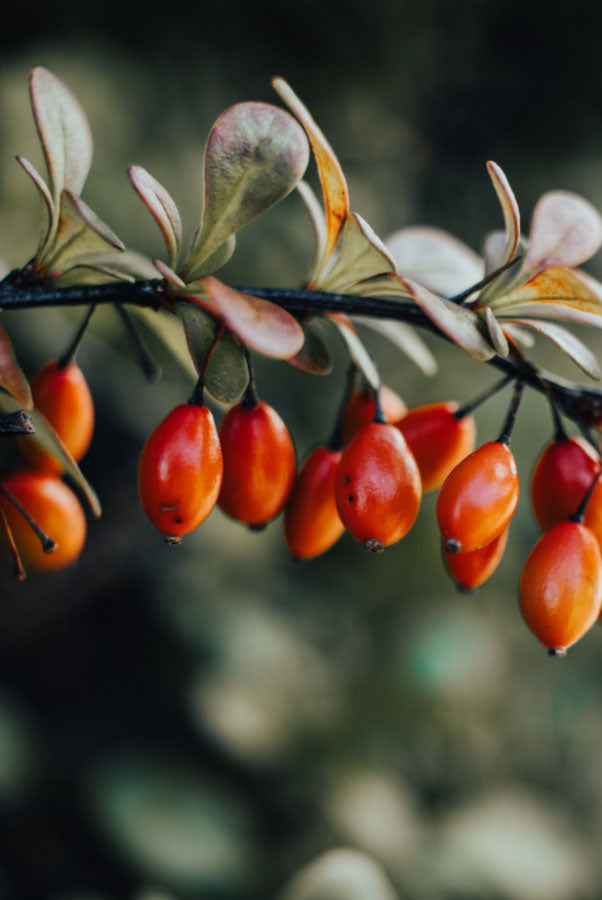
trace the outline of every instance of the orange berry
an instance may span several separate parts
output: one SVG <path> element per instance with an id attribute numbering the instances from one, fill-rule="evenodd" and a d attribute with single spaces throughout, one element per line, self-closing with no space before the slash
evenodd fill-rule
<path id="1" fill-rule="evenodd" d="M 517 505 L 519 494 L 519 482 L 515 460 L 508 446 L 499 440 L 484 444 L 473 452 L 455 467 L 442 485 L 437 501 L 437 516 L 446 549 L 452 552 L 470 552 L 491 543 L 508 525 Z"/>
<path id="2" fill-rule="evenodd" d="M 180 537 L 192 531 L 208 517 L 216 503 L 220 488 L 223 469 L 221 447 L 212 413 L 207 407 L 188 403 L 177 405 L 154 430 L 146 442 L 140 458 L 138 478 L 140 498 L 144 509 L 153 524 L 170 542 L 178 543 Z"/>
<path id="3" fill-rule="evenodd" d="M 24 517 L 6 496 L 0 494 L 0 505 L 5 514 L 21 557 L 25 565 L 40 571 L 56 571 L 71 565 L 80 555 L 86 539 L 86 519 L 81 505 L 75 494 L 62 480 L 50 473 L 19 471 L 2 479 L 1 484 L 25 509 L 42 529 L 58 546 L 54 553 L 45 554 L 39 540 Z"/>
<path id="4" fill-rule="evenodd" d="M 87 382 L 80 367 L 74 362 L 61 367 L 56 360 L 50 360 L 38 371 L 31 381 L 31 389 L 35 407 L 53 427 L 75 460 L 80 461 L 87 451 L 91 441 L 94 428 L 94 404 Z M 58 472 L 62 471 L 62 466 L 56 459 L 37 446 L 31 439 L 24 437 L 19 440 L 21 448 L 28 461 L 37 468 L 49 471 Z"/>
<path id="5" fill-rule="evenodd" d="M 342 427 L 343 443 L 347 445 L 363 426 L 374 422 L 376 407 L 374 392 L 371 388 L 355 388 L 350 394 L 345 404 L 342 420 Z M 386 420 L 391 423 L 400 420 L 405 413 L 407 408 L 399 395 L 385 385 L 381 385 L 379 389 L 379 397 L 383 414 Z"/>
<path id="6" fill-rule="evenodd" d="M 566 520 L 575 513 L 600 465 L 600 459 L 593 449 L 584 439 L 572 437 L 563 440 L 554 440 L 545 447 L 536 464 L 531 480 L 531 499 L 533 511 L 540 528 L 545 532 L 558 523 Z M 598 493 L 602 499 L 602 485 L 598 484 L 593 494 Z"/>
<path id="7" fill-rule="evenodd" d="M 340 517 L 350 534 L 370 549 L 378 550 L 399 540 L 410 530 L 418 513 L 421 497 L 421 482 L 417 464 L 404 438 L 395 426 L 382 423 L 371 423 L 363 427 L 353 439 L 344 452 L 337 470 L 335 482 L 335 496 Z"/>
<path id="8" fill-rule="evenodd" d="M 262 526 L 281 512 L 289 496 L 295 478 L 296 460 L 293 442 L 287 427 L 276 411 L 262 400 L 254 406 L 246 409 L 243 403 L 238 404 L 229 411 L 222 422 L 219 430 L 224 462 L 224 476 L 218 502 L 223 511 L 237 520 L 253 526 Z"/>
<path id="9" fill-rule="evenodd" d="M 599 546 L 590 529 L 579 523 L 565 521 L 554 526 L 542 536 L 529 555 L 520 580 L 520 609 L 527 626 L 553 655 L 563 655 L 594 623 L 599 616 L 602 599 L 602 559 Z"/>
<path id="10" fill-rule="evenodd" d="M 462 553 L 454 553 L 444 550 L 444 558 L 448 571 L 460 588 L 469 591 L 475 590 L 488 580 L 498 566 L 506 547 L 508 535 L 508 527 L 490 543 L 476 550 Z"/>
<path id="11" fill-rule="evenodd" d="M 335 498 L 335 476 L 342 454 L 342 450 L 333 450 L 326 446 L 322 445 L 315 448 L 306 459 L 297 476 L 285 512 L 285 537 L 288 548 L 295 557 L 303 560 L 315 557 L 325 552 L 337 541 L 345 529 L 338 513 Z"/>
<path id="12" fill-rule="evenodd" d="M 475 423 L 472 415 L 465 415 L 458 418 L 454 415 L 459 408 L 456 402 L 439 402 L 411 408 L 396 425 L 404 436 L 418 464 L 422 480 L 422 490 L 427 492 L 438 488 L 455 466 L 473 450 L 475 439 Z"/>

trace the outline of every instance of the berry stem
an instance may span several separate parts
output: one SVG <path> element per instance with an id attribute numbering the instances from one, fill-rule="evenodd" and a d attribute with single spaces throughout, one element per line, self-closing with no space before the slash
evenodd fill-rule
<path id="1" fill-rule="evenodd" d="M 458 408 L 454 414 L 454 419 L 458 420 L 463 418 L 470 414 L 477 408 L 501 390 L 509 383 L 513 380 L 512 375 L 507 375 L 497 382 L 491 387 L 468 403 Z"/>
<path id="2" fill-rule="evenodd" d="M 259 404 L 259 399 L 257 391 L 254 370 L 249 349 L 245 345 L 245 355 L 249 376 L 249 380 L 242 402 L 243 409 L 250 410 L 257 408 Z"/>
<path id="3" fill-rule="evenodd" d="M 356 383 L 357 369 L 354 363 L 350 363 L 347 369 L 345 387 L 338 411 L 334 429 L 328 442 L 328 448 L 335 453 L 343 448 L 343 423 L 345 410 L 349 399 Z"/>
<path id="4" fill-rule="evenodd" d="M 13 557 L 13 573 L 17 581 L 24 581 L 27 577 L 12 531 L 10 527 L 4 510 L 0 508 L 0 517 L 3 528 L 9 543 L 10 550 Z"/>
<path id="5" fill-rule="evenodd" d="M 58 362 L 58 368 L 63 369 L 73 363 L 80 346 L 89 323 L 96 308 L 96 304 L 91 304 L 81 324 L 65 352 Z"/>
<path id="6" fill-rule="evenodd" d="M 216 327 L 214 336 L 205 356 L 201 372 L 194 390 L 188 401 L 190 405 L 204 406 L 204 389 L 207 371 L 211 358 L 216 347 L 224 332 L 225 328 L 223 320 L 219 319 L 216 322 Z"/>
<path id="7" fill-rule="evenodd" d="M 555 402 L 552 397 L 548 395 L 548 398 L 552 416 L 554 428 L 554 441 L 558 443 L 566 442 L 568 439 L 568 435 L 565 429 Z"/>
<path id="8" fill-rule="evenodd" d="M 161 369 L 133 321 L 130 315 L 124 307 L 118 304 L 114 304 L 114 308 L 121 319 L 131 343 L 138 357 L 139 363 L 145 377 L 149 383 L 155 383 L 160 380 L 162 374 Z"/>
<path id="9" fill-rule="evenodd" d="M 512 432 L 516 419 L 518 408 L 522 395 L 524 385 L 521 379 L 516 384 L 513 395 L 504 425 L 497 441 L 509 446 Z"/>
<path id="10" fill-rule="evenodd" d="M 383 411 L 383 410 L 380 398 L 380 389 L 376 387 L 373 392 L 375 403 L 375 409 L 373 421 L 374 423 L 383 424 L 388 424 L 388 421 Z"/>
<path id="11" fill-rule="evenodd" d="M 21 503 L 16 499 L 12 493 L 2 486 L 0 486 L 0 491 L 15 507 L 21 514 L 39 539 L 45 554 L 50 554 L 54 552 L 58 549 L 58 544 L 53 541 L 41 528 Z"/>
<path id="12" fill-rule="evenodd" d="M 569 517 L 569 521 L 578 524 L 583 524 L 588 504 L 594 490 L 602 473 L 602 465 L 594 475 L 588 488 L 575 513 Z"/>

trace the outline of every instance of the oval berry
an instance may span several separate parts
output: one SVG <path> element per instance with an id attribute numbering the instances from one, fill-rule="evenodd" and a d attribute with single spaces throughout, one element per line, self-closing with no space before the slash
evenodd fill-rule
<path id="1" fill-rule="evenodd" d="M 531 501 L 534 514 L 540 528 L 545 532 L 555 525 L 568 519 L 575 513 L 600 465 L 600 459 L 591 446 L 581 438 L 571 437 L 564 440 L 552 441 L 543 450 L 535 466 L 531 480 Z M 602 484 L 599 483 L 593 491 L 602 498 Z"/>
<path id="2" fill-rule="evenodd" d="M 342 454 L 342 450 L 333 450 L 326 446 L 322 445 L 315 448 L 306 459 L 298 474 L 285 510 L 285 540 L 290 551 L 297 559 L 304 560 L 316 557 L 328 550 L 339 538 L 345 530 L 337 509 L 335 497 L 335 476 Z"/>
<path id="3" fill-rule="evenodd" d="M 442 485 L 437 501 L 437 516 L 446 549 L 452 552 L 470 552 L 491 543 L 508 525 L 517 505 L 519 494 L 519 482 L 515 460 L 508 446 L 499 440 L 484 444 L 457 465 Z"/>
<path id="4" fill-rule="evenodd" d="M 177 543 L 180 537 L 192 531 L 207 518 L 216 503 L 222 479 L 222 455 L 217 431 L 211 411 L 207 407 L 194 404 L 180 404 L 159 424 L 149 437 L 142 451 L 138 472 L 139 494 L 144 510 L 153 524 L 167 539 Z"/>
<path id="5" fill-rule="evenodd" d="M 25 565 L 40 571 L 57 571 L 70 565 L 80 556 L 86 539 L 86 519 L 81 505 L 75 494 L 62 480 L 50 473 L 19 471 L 2 479 L 1 484 L 25 509 L 42 529 L 57 545 L 55 552 L 48 554 L 44 552 L 39 540 L 24 517 L 6 496 L 0 495 L 0 505 L 6 517 L 20 555 Z"/>
<path id="6" fill-rule="evenodd" d="M 371 424 L 375 420 L 376 404 L 373 390 L 369 388 L 355 388 L 351 392 L 345 404 L 342 419 L 342 437 L 344 445 L 348 444 L 364 425 Z M 383 416 L 390 423 L 396 422 L 402 418 L 406 411 L 406 406 L 398 394 L 384 384 L 379 387 L 379 397 Z"/>
<path id="7" fill-rule="evenodd" d="M 233 407 L 227 414 L 221 424 L 219 431 L 224 463 L 224 476 L 218 502 L 224 512 L 241 522 L 258 527 L 263 525 L 280 513 L 287 501 L 295 478 L 296 460 L 293 442 L 287 427 L 276 411 L 262 400 L 255 406 L 247 409 L 242 403 Z"/>
<path id="8" fill-rule="evenodd" d="M 451 576 L 461 589 L 468 591 L 475 590 L 488 580 L 497 567 L 503 556 L 508 538 L 508 527 L 489 544 L 476 550 L 462 553 L 454 553 L 444 550 L 444 557 L 447 568 Z"/>
<path id="9" fill-rule="evenodd" d="M 525 564 L 520 581 L 520 609 L 526 624 L 539 640 L 555 655 L 563 655 L 595 622 L 599 615 L 602 599 L 602 559 L 599 546 L 591 530 L 582 524 L 566 521 L 556 525 L 542 536 L 531 552 Z"/>
<path id="10" fill-rule="evenodd" d="M 411 408 L 396 425 L 404 436 L 417 462 L 421 474 L 423 493 L 437 489 L 456 465 L 460 462 L 473 450 L 475 441 L 475 423 L 472 415 L 454 416 L 460 406 L 454 402 L 439 402 Z"/>
<path id="11" fill-rule="evenodd" d="M 399 541 L 410 530 L 418 513 L 421 497 L 421 481 L 417 464 L 405 440 L 397 428 L 391 424 L 373 423 L 363 427 L 344 451 L 336 474 L 335 493 L 339 514 L 346 528 L 353 537 L 371 549 L 377 550 Z"/>
<path id="12" fill-rule="evenodd" d="M 31 381 L 31 388 L 35 408 L 43 415 L 56 431 L 76 462 L 82 459 L 89 447 L 93 434 L 95 417 L 93 399 L 83 372 L 75 362 L 62 366 L 55 360 L 50 360 L 38 371 Z M 21 448 L 28 461 L 39 469 L 56 472 L 62 471 L 61 463 L 25 436 L 20 441 Z"/>

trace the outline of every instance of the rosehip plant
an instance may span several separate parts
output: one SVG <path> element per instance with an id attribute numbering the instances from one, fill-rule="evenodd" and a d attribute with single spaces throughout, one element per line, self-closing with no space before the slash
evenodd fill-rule
<path id="1" fill-rule="evenodd" d="M 153 381 L 159 373 L 137 329 L 142 320 L 172 353 L 197 372 L 197 387 L 172 410 L 165 410 L 141 452 L 138 481 L 141 507 L 168 543 L 175 544 L 206 520 L 216 506 L 243 525 L 258 529 L 283 513 L 286 545 L 295 557 L 308 560 L 327 551 L 345 532 L 377 552 L 405 537 L 419 514 L 422 494 L 438 490 L 437 510 L 445 565 L 460 588 L 474 590 L 491 575 L 503 556 L 522 478 L 508 444 L 522 388 L 537 391 L 553 410 L 554 430 L 533 475 L 531 494 L 535 517 L 545 534 L 526 563 L 520 590 L 522 615 L 541 641 L 558 656 L 574 643 L 601 614 L 602 493 L 595 485 L 601 461 L 592 429 L 602 426 L 602 392 L 545 373 L 528 356 L 536 340 L 546 338 L 593 380 L 602 374 L 594 353 L 566 324 L 602 328 L 602 285 L 579 268 L 602 244 L 602 217 L 586 198 L 564 191 L 546 192 L 535 207 L 528 236 L 522 234 L 519 207 L 504 171 L 492 160 L 486 167 L 501 208 L 503 229 L 485 237 L 483 257 L 437 228 L 407 227 L 382 240 L 351 204 L 346 179 L 333 148 L 301 100 L 281 77 L 271 82 L 283 106 L 244 101 L 225 110 L 210 129 L 205 148 L 201 219 L 194 233 L 186 239 L 177 204 L 169 192 L 143 165 L 132 165 L 127 172 L 132 188 L 161 231 L 166 258 L 150 259 L 140 247 L 126 245 L 80 197 L 92 162 L 92 139 L 87 117 L 70 89 L 45 68 L 36 67 L 30 77 L 31 106 L 47 170 L 45 179 L 26 158 L 16 157 L 42 198 L 43 217 L 37 251 L 0 281 L 0 306 L 5 310 L 64 305 L 85 308 L 82 324 L 63 357 L 48 347 L 48 363 L 29 381 L 18 362 L 8 333 L 0 326 L 0 433 L 15 438 L 0 474 L 0 531 L 21 578 L 26 564 L 46 571 L 72 564 L 82 551 L 86 530 L 79 502 L 64 482 L 71 481 L 97 517 L 101 505 L 78 465 L 93 438 L 94 402 L 74 356 L 97 304 L 111 304 L 126 326 L 146 375 Z M 437 358 L 419 334 L 428 331 L 484 365 L 496 367 L 516 388 L 499 437 L 478 441 L 472 410 L 495 391 L 473 399 L 444 396 L 428 406 L 397 395 L 386 386 L 357 329 L 358 323 L 386 337 L 429 377 L 437 372 Z M 233 287 L 214 275 L 232 258 L 241 228 L 295 191 L 302 197 L 315 233 L 316 256 L 302 286 Z M 253 353 L 273 358 L 319 378 L 331 373 L 335 341 L 342 341 L 349 358 L 349 377 L 329 439 L 323 434 L 298 471 L 294 440 L 279 413 L 260 398 L 253 370 Z M 322 198 L 303 180 L 312 155 Z M 549 603 L 551 586 L 558 586 L 558 606 Z"/>

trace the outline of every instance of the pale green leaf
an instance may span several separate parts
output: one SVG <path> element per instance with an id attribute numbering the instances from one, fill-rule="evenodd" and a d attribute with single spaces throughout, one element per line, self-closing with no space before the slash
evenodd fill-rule
<path id="1" fill-rule="evenodd" d="M 248 102 L 234 105 L 225 111 L 215 123 L 208 138 L 205 157 L 205 190 L 204 213 L 200 233 L 186 265 L 186 272 L 194 272 L 229 236 L 290 193 L 303 175 L 309 161 L 309 150 L 306 138 L 298 123 L 285 111 L 266 103 Z"/>
<path id="2" fill-rule="evenodd" d="M 47 215 L 47 221 L 42 229 L 37 252 L 35 258 L 39 259 L 45 244 L 48 239 L 54 216 L 55 206 L 46 182 L 34 166 L 28 160 L 21 156 L 17 156 L 16 159 L 23 169 L 33 182 L 40 194 L 44 203 Z"/>
<path id="3" fill-rule="evenodd" d="M 304 339 L 303 331 L 295 318 L 285 310 L 273 303 L 235 290 L 212 276 L 208 276 L 197 283 L 202 292 L 197 296 L 189 294 L 191 301 L 205 308 L 217 318 L 221 318 L 228 329 L 236 335 L 242 343 L 267 356 L 284 359 L 294 356 L 302 347 Z M 192 286 L 188 285 L 188 291 L 192 290 Z"/>
<path id="4" fill-rule="evenodd" d="M 178 317 L 166 312 L 153 310 L 143 307 L 133 305 L 128 307 L 128 312 L 149 332 L 158 339 L 186 374 L 195 377 L 196 371 L 188 348 L 183 330 L 182 323 Z"/>
<path id="5" fill-rule="evenodd" d="M 381 380 L 377 369 L 372 359 L 357 333 L 352 323 L 346 315 L 338 313 L 329 313 L 328 317 L 336 326 L 345 343 L 351 359 L 370 387 L 376 390 L 380 386 Z"/>
<path id="6" fill-rule="evenodd" d="M 503 330 L 491 309 L 487 306 L 484 311 L 484 316 L 490 338 L 497 354 L 503 357 L 508 356 L 509 350 L 508 342 Z"/>
<path id="7" fill-rule="evenodd" d="M 354 316 L 353 321 L 357 324 L 367 327 L 385 337 L 407 355 L 424 374 L 431 376 L 436 374 L 438 367 L 437 362 L 431 351 L 413 328 L 405 323 L 393 320 L 358 316 Z"/>
<path id="8" fill-rule="evenodd" d="M 455 343 L 476 359 L 483 361 L 487 360 L 495 355 L 494 349 L 484 336 L 478 326 L 478 322 L 474 313 L 464 307 L 437 296 L 418 283 L 405 279 L 406 284 L 416 302 L 436 326 Z"/>
<path id="9" fill-rule="evenodd" d="M 206 259 L 196 268 L 192 271 L 186 271 L 186 279 L 191 282 L 195 281 L 207 275 L 212 274 L 218 270 L 227 263 L 232 256 L 236 246 L 236 235 L 232 234 Z"/>
<path id="10" fill-rule="evenodd" d="M 156 259 L 152 261 L 155 268 L 166 282 L 180 289 L 186 288 L 186 284 L 178 274 L 169 266 L 161 260 Z"/>
<path id="11" fill-rule="evenodd" d="M 249 380 L 249 374 L 244 349 L 234 335 L 227 333 L 220 338 L 213 351 L 206 372 L 204 384 L 209 393 L 221 402 L 228 404 L 237 402 L 243 395 Z M 198 375 L 202 373 L 208 351 L 216 335 L 216 329 L 219 324 L 216 318 L 190 302 L 183 301 L 176 303 L 176 311 L 183 324 L 189 350 Z"/>
<path id="12" fill-rule="evenodd" d="M 390 272 L 374 278 L 361 280 L 362 281 L 350 286 L 347 292 L 353 294 L 362 296 L 389 297 L 394 299 L 405 298 L 411 298 L 411 294 L 408 290 L 402 277 L 395 273 Z"/>
<path id="13" fill-rule="evenodd" d="M 307 209 L 316 233 L 316 250 L 315 257 L 308 283 L 313 284 L 318 274 L 320 263 L 324 256 L 327 237 L 325 216 L 324 211 L 311 187 L 305 180 L 301 180 L 297 185 L 297 189 Z"/>
<path id="14" fill-rule="evenodd" d="M 502 208 L 505 226 L 505 246 L 498 266 L 502 266 L 513 258 L 517 250 L 520 237 L 520 213 L 516 199 L 503 170 L 495 162 L 490 160 L 487 164 L 488 172 Z"/>
<path id="15" fill-rule="evenodd" d="M 288 363 L 301 370 L 311 374 L 326 375 L 332 371 L 333 365 L 333 359 L 326 343 L 323 338 L 320 326 L 321 317 L 299 322 L 305 337 L 304 343 L 298 353 L 287 359 Z"/>
<path id="16" fill-rule="evenodd" d="M 277 900 L 397 900 L 397 895 L 383 869 L 370 856 L 359 850 L 347 848 L 336 848 L 323 854 L 307 865 L 294 875 L 277 896 Z"/>
<path id="17" fill-rule="evenodd" d="M 54 242 L 43 262 L 50 276 L 55 277 L 62 272 L 67 270 L 77 257 L 91 253 L 103 253 L 110 249 L 123 251 L 125 246 L 106 224 L 102 222 L 84 201 L 69 191 L 62 191 L 58 227 Z"/>
<path id="18" fill-rule="evenodd" d="M 142 167 L 133 165 L 128 168 L 128 176 L 132 185 L 155 220 L 163 236 L 168 252 L 171 268 L 176 268 L 180 252 L 182 240 L 182 225 L 179 211 L 173 199 L 166 189 L 151 175 Z"/>
<path id="19" fill-rule="evenodd" d="M 346 219 L 341 238 L 339 253 L 333 266 L 322 279 L 317 282 L 315 286 L 328 291 L 340 291 L 357 282 L 391 272 L 395 272 L 395 261 L 384 244 L 369 225 L 356 213 L 350 213 Z"/>
<path id="20" fill-rule="evenodd" d="M 575 267 L 591 257 L 599 248 L 602 242 L 602 219 L 593 205 L 579 195 L 568 192 L 557 191 L 544 194 L 537 204 L 532 219 L 528 250 L 524 265 L 525 270 L 529 272 L 537 272 L 547 267 L 558 266 Z"/>
<path id="21" fill-rule="evenodd" d="M 527 349 L 531 349 L 535 344 L 535 339 L 532 333 L 524 329 L 523 329 L 511 322 L 504 320 L 503 328 L 507 338 L 512 338 L 517 343 L 522 345 Z"/>
<path id="22" fill-rule="evenodd" d="M 322 190 L 325 209 L 326 239 L 322 260 L 318 269 L 321 270 L 334 251 L 340 234 L 349 213 L 349 199 L 346 180 L 339 162 L 330 144 L 306 107 L 287 82 L 282 77 L 275 77 L 272 81 L 272 86 L 302 124 L 308 135 L 316 162 Z"/>
<path id="23" fill-rule="evenodd" d="M 70 272 L 75 269 L 79 270 L 83 268 L 93 270 L 118 280 L 132 283 L 137 280 L 157 279 L 157 270 L 149 258 L 135 251 L 126 250 L 121 252 L 115 251 L 83 254 L 71 259 L 63 271 Z"/>
<path id="24" fill-rule="evenodd" d="M 553 343 L 578 365 L 587 375 L 597 380 L 601 377 L 600 367 L 595 356 L 587 346 L 573 334 L 561 326 L 548 322 L 535 319 L 521 318 L 511 320 L 516 325 L 530 329 L 543 336 Z"/>
<path id="25" fill-rule="evenodd" d="M 483 262 L 479 256 L 465 244 L 451 235 L 437 229 L 425 227 L 413 227 L 399 230 L 389 237 L 385 243 L 395 260 L 398 272 L 404 279 L 408 278 L 421 284 L 431 291 L 446 296 L 453 296 L 467 289 L 481 280 L 483 276 Z"/>

